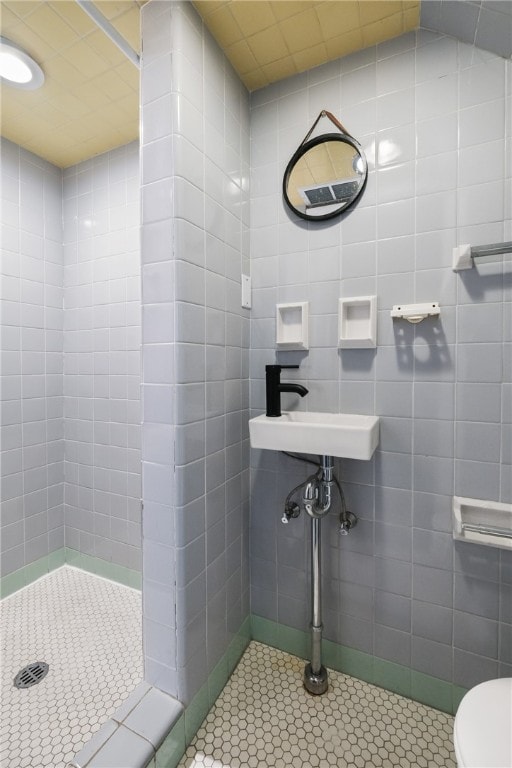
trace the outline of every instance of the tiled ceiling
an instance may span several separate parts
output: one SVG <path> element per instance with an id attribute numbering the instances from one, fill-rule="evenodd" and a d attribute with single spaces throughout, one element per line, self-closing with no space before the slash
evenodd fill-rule
<path id="1" fill-rule="evenodd" d="M 138 106 L 139 71 L 96 25 L 74 0 L 0 0 L 0 33 L 33 55 L 46 74 L 45 86 L 35 91 L 18 90 L 4 84 L 0 85 L 2 135 L 61 167 L 66 167 L 135 139 L 139 129 Z M 304 0 L 200 0 L 195 6 L 250 90 L 400 34 L 417 26 L 419 21 L 419 0 L 326 0 L 311 2 Z M 140 33 L 140 8 L 146 0 L 95 0 L 95 5 L 138 53 Z"/>
<path id="2" fill-rule="evenodd" d="M 342 0 L 332 1 L 282 0 L 275 2 L 267 0 L 194 0 L 194 5 L 249 90 L 258 89 L 270 83 L 319 65 L 328 61 L 400 35 L 419 26 L 420 0 Z"/>
<path id="3" fill-rule="evenodd" d="M 25 0 L 1 0 L 0 34 L 27 50 L 43 68 L 46 78 L 42 88 L 32 91 L 20 90 L 4 84 L 0 85 L 2 135 L 60 167 L 66 167 L 135 139 L 139 132 L 138 104 L 139 84 L 139 70 L 96 25 L 74 0 L 52 0 L 48 2 Z M 135 50 L 139 50 L 141 0 L 102 0 L 95 3 L 103 14 Z"/>
<path id="4" fill-rule="evenodd" d="M 61 167 L 66 167 L 135 139 L 139 130 L 138 101 L 139 71 L 97 26 L 74 0 L 0 0 L 0 33 L 28 51 L 42 67 L 46 75 L 45 85 L 37 91 L 17 90 L 4 84 L 0 86 L 2 135 Z M 248 88 L 252 90 L 360 49 L 402 34 L 420 25 L 420 0 L 195 0 L 194 5 Z M 478 45 L 510 58 L 512 45 L 512 0 L 424 0 L 421 4 L 421 25 Z M 95 0 L 95 5 L 132 47 L 138 53 L 140 36 L 140 8 L 147 0 Z"/>

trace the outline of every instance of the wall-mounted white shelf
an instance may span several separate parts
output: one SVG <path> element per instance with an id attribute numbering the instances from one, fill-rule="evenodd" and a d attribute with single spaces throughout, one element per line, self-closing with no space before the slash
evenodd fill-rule
<path id="1" fill-rule="evenodd" d="M 339 298 L 338 333 L 338 347 L 343 348 L 374 348 L 377 344 L 377 296 L 360 296 L 360 297 Z"/>
<path id="2" fill-rule="evenodd" d="M 438 302 L 427 302 L 423 303 L 394 305 L 390 312 L 390 316 L 395 319 L 404 319 L 411 323 L 416 324 L 428 317 L 440 316 L 440 307 Z"/>
<path id="3" fill-rule="evenodd" d="M 504 549 L 512 549 L 512 504 L 460 497 L 454 496 L 452 505 L 453 539 L 461 540 Z"/>
<path id="4" fill-rule="evenodd" d="M 300 302 L 298 303 L 276 304 L 276 346 L 281 349 L 296 350 L 309 350 L 309 302 Z"/>

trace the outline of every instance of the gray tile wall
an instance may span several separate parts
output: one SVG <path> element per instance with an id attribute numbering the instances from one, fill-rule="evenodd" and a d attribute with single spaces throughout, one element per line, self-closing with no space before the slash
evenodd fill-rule
<path id="1" fill-rule="evenodd" d="M 67 547 L 136 570 L 141 569 L 140 368 L 140 259 L 139 144 L 133 143 L 95 157 L 63 171 L 64 324 L 65 518 L 65 542 Z"/>
<path id="2" fill-rule="evenodd" d="M 63 480 L 64 437 L 62 414 L 63 381 L 62 372 L 63 319 L 62 306 L 62 223 L 61 170 L 2 138 L 0 152 L 1 176 L 1 346 L 2 350 L 1 371 L 1 575 L 6 575 L 62 547 L 64 543 Z"/>
<path id="3" fill-rule="evenodd" d="M 473 44 L 507 58 L 512 55 L 512 7 L 510 3 L 493 0 L 473 0 L 457 5 L 449 0 L 431 0 L 421 4 L 421 26 L 430 29 L 454 36 L 461 40 Z"/>
<path id="4" fill-rule="evenodd" d="M 134 569 L 140 569 L 140 272 L 138 143 L 123 147 L 63 171 L 6 140 L 2 140 L 2 343 L 4 351 L 2 362 L 2 467 L 3 575 L 65 546 Z"/>
<path id="5" fill-rule="evenodd" d="M 249 96 L 189 3 L 157 2 L 143 7 L 142 126 L 143 441 L 142 448 L 143 472 L 144 623 L 146 679 L 188 704 L 221 658 L 249 610 L 248 529 L 249 460 L 247 423 L 248 419 L 249 317 L 240 305 L 240 273 L 248 269 Z"/>
<path id="6" fill-rule="evenodd" d="M 511 332 L 512 269 L 510 259 L 499 258 L 461 275 L 451 272 L 452 246 L 511 240 L 511 62 L 439 34 L 420 31 L 325 65 L 251 95 L 251 263 L 254 290 L 251 330 L 251 409 L 254 416 L 265 408 L 264 367 L 268 362 L 300 363 L 300 370 L 287 375 L 304 383 L 311 392 L 304 400 L 286 396 L 284 406 L 313 410 L 378 414 L 381 418 L 381 441 L 372 462 L 337 461 L 349 508 L 360 518 L 357 528 L 347 537 L 338 536 L 336 514 L 324 522 L 324 621 L 326 638 L 466 687 L 493 676 L 512 674 L 510 644 L 511 552 L 451 541 L 452 494 L 511 502 Z M 303 517 L 283 527 L 280 522 L 284 497 L 310 470 L 294 461 L 270 451 L 251 453 L 251 612 L 304 630 L 309 625 L 308 534 Z M 360 204 L 341 220 L 311 225 L 291 217 L 281 201 L 281 178 L 288 161 L 322 108 L 332 111 L 363 145 L 369 162 L 369 182 Z M 378 347 L 374 350 L 337 350 L 337 297 L 378 295 Z M 308 353 L 275 351 L 275 303 L 310 300 L 312 346 Z M 441 317 L 414 326 L 392 321 L 388 312 L 394 303 L 440 301 Z"/>

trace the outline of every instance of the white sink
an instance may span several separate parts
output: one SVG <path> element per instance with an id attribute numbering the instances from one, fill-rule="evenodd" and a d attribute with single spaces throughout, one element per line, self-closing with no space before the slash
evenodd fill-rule
<path id="1" fill-rule="evenodd" d="M 269 417 L 262 415 L 249 420 L 250 442 L 252 447 L 262 449 L 324 455 L 353 459 L 370 460 L 377 446 L 379 439 L 379 417 L 353 414 L 339 414 L 295 411 L 282 413 L 281 417 Z"/>

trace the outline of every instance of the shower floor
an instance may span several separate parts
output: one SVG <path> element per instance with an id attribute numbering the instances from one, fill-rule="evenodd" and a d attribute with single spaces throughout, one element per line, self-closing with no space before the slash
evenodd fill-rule
<path id="1" fill-rule="evenodd" d="M 142 678 L 141 594 L 135 590 L 68 566 L 64 566 L 5 599 L 1 602 L 1 651 L 2 667 L 0 724 L 0 765 L 12 768 L 64 768 L 101 725 L 120 705 Z M 49 663 L 49 673 L 38 684 L 26 689 L 16 689 L 13 684 L 14 677 L 23 666 L 38 661 Z"/>
<path id="2" fill-rule="evenodd" d="M 370 768 L 398 766 L 405 768 L 457 768 L 451 741 L 453 721 L 451 716 L 341 673 L 329 671 L 329 691 L 321 697 L 310 696 L 302 687 L 303 660 L 253 641 L 180 762 L 179 768 L 284 768 L 290 766 L 305 768 Z"/>

